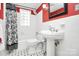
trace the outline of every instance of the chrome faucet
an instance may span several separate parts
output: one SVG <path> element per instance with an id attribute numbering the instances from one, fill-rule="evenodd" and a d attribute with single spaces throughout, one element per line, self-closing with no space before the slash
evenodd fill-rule
<path id="1" fill-rule="evenodd" d="M 50 25 L 49 28 L 49 29 L 52 33 L 52 31 L 58 32 L 58 31 L 54 26 Z"/>

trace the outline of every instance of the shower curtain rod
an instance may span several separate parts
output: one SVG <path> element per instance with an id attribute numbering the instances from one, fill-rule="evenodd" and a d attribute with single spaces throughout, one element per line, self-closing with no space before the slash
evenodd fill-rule
<path id="1" fill-rule="evenodd" d="M 38 14 L 36 13 L 36 9 L 34 8 L 23 6 L 18 4 L 14 4 L 17 6 L 21 8 L 27 10 L 31 10 L 29 11 L 33 10 L 34 14 Z"/>

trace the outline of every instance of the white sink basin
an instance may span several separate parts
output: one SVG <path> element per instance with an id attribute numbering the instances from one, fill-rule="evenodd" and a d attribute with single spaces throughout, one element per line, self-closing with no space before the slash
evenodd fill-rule
<path id="1" fill-rule="evenodd" d="M 60 40 L 64 39 L 64 32 L 63 31 L 53 32 L 52 32 L 48 30 L 43 30 L 38 33 L 40 34 L 45 38 L 47 39 L 47 46 L 46 44 L 47 50 L 46 48 L 47 52 L 47 56 L 54 56 L 55 54 L 55 50 L 56 52 L 55 47 L 55 40 L 57 40 L 62 41 Z"/>
<path id="2" fill-rule="evenodd" d="M 58 39 L 58 40 L 63 38 L 64 36 L 64 32 L 62 31 L 56 32 L 52 32 L 48 30 L 43 30 L 39 32 L 40 34 L 47 38 L 52 39 L 53 37 L 54 40 Z"/>
<path id="3" fill-rule="evenodd" d="M 55 54 L 55 50 L 56 52 L 55 47 L 55 40 L 62 41 L 60 40 L 64 39 L 64 31 L 52 32 L 49 30 L 43 30 L 38 33 L 43 37 L 46 38 L 47 42 L 46 40 L 47 44 L 46 45 L 47 49 L 46 47 L 47 52 L 47 56 L 54 56 Z M 39 38 L 40 38 L 40 37 L 39 36 Z"/>

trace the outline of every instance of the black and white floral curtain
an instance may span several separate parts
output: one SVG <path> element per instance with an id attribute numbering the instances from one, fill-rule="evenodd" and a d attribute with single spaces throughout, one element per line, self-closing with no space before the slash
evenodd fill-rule
<path id="1" fill-rule="evenodd" d="M 6 36 L 7 40 L 6 43 L 6 47 L 8 51 L 11 51 L 18 48 L 18 41 L 17 28 L 17 19 L 16 6 L 13 4 L 7 3 L 6 6 Z"/>

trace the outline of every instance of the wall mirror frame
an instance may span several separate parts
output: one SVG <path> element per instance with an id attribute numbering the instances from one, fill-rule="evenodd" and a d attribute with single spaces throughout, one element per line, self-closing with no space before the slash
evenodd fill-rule
<path id="1" fill-rule="evenodd" d="M 49 10 L 48 8 L 49 15 L 49 19 L 54 18 L 59 16 L 64 15 L 68 13 L 68 3 L 60 3 L 58 4 L 63 4 L 63 6 L 62 6 L 58 9 L 51 12 L 51 8 L 50 10 L 51 6 L 50 8 L 51 4 L 49 2 L 48 6 L 49 4 Z M 57 4 L 59 3 L 54 3 Z M 61 8 L 62 8 L 62 9 L 61 10 Z"/>

